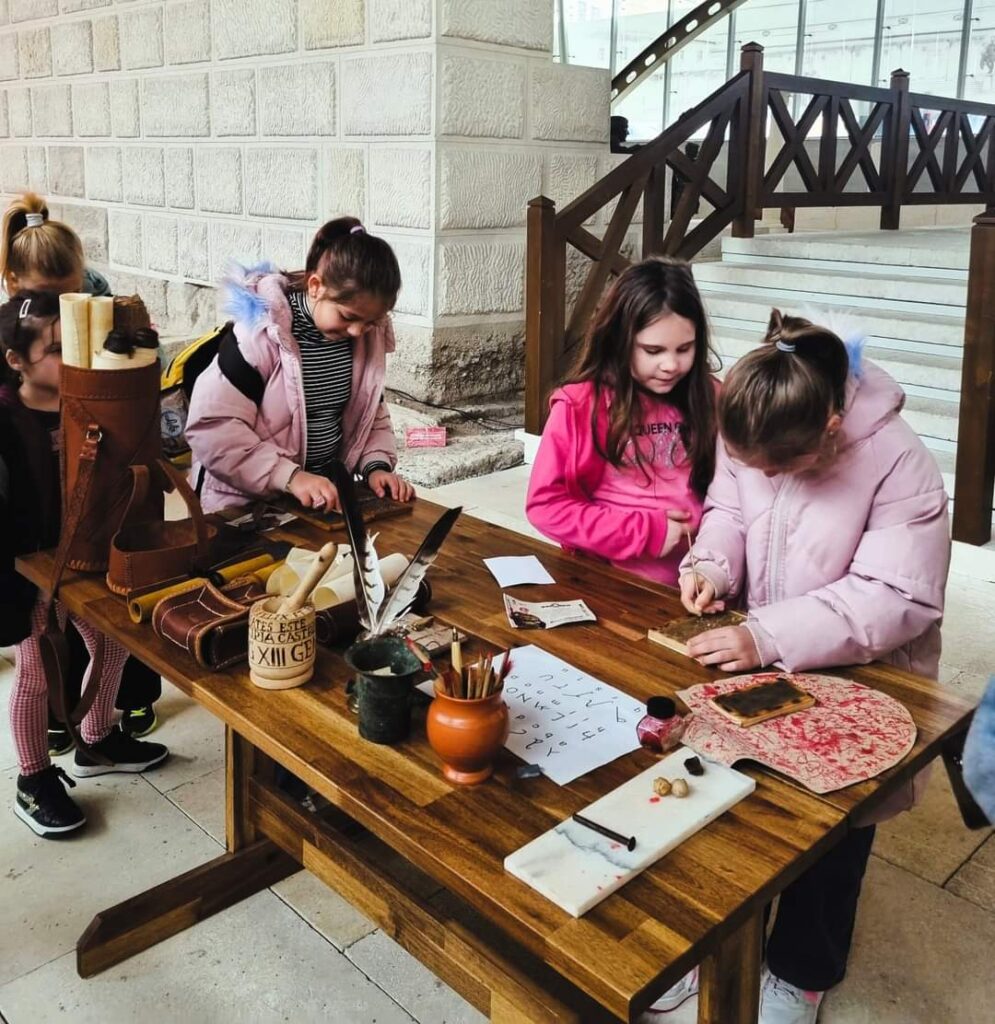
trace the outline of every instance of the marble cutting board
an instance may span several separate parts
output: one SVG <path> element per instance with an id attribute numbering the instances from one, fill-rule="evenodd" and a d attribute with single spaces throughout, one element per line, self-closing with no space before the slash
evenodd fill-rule
<path id="1" fill-rule="evenodd" d="M 683 762 L 695 753 L 683 746 L 638 775 L 582 810 L 581 814 L 617 832 L 637 838 L 635 849 L 629 853 L 625 846 L 568 819 L 507 856 L 503 865 L 507 871 L 577 918 L 714 819 L 754 791 L 755 781 L 737 770 L 701 758 L 706 772 L 700 777 L 688 775 Z M 690 792 L 685 798 L 655 796 L 652 782 L 658 777 L 687 779 Z"/>

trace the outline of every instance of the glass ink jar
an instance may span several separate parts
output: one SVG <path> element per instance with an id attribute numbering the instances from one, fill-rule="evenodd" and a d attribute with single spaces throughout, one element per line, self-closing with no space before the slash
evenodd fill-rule
<path id="1" fill-rule="evenodd" d="M 684 733 L 685 719 L 677 713 L 675 703 L 670 697 L 658 696 L 649 699 L 646 706 L 646 714 L 638 723 L 636 728 L 638 741 L 645 749 L 660 753 L 668 752 L 678 745 Z"/>

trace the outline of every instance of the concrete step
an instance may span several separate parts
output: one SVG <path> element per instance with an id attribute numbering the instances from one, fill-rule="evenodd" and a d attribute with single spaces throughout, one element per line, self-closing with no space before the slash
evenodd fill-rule
<path id="1" fill-rule="evenodd" d="M 771 309 L 814 316 L 823 311 L 829 322 L 841 316 L 867 333 L 879 346 L 916 351 L 930 351 L 923 346 L 933 346 L 936 354 L 957 355 L 949 350 L 963 348 L 964 311 L 951 309 L 943 313 L 897 311 L 879 304 L 857 308 L 847 299 L 838 299 L 820 294 L 807 298 L 799 293 L 787 293 L 783 288 L 771 288 L 760 291 L 735 290 L 705 282 L 701 287 L 707 312 L 714 325 L 749 326 L 757 325 L 762 335 L 768 322 Z M 695 275 L 700 267 L 695 264 Z"/>
<path id="2" fill-rule="evenodd" d="M 967 227 L 910 229 L 896 232 L 876 231 L 845 233 L 833 231 L 796 233 L 788 235 L 760 236 L 750 239 L 726 237 L 722 243 L 723 253 L 732 253 L 831 260 L 886 266 L 967 271 L 970 243 L 970 231 Z"/>
<path id="3" fill-rule="evenodd" d="M 400 445 L 398 449 L 398 471 L 418 487 L 434 487 L 520 465 L 523 461 L 523 443 L 516 439 L 513 431 L 503 433 L 483 434 L 453 437 L 445 448 L 407 449 Z"/>
<path id="4" fill-rule="evenodd" d="M 959 402 L 949 402 L 909 395 L 903 413 L 904 417 L 928 447 L 935 451 L 955 452 L 959 419 Z"/>
<path id="5" fill-rule="evenodd" d="M 865 350 L 866 356 L 891 374 L 903 387 L 909 395 L 949 402 L 958 402 L 961 383 L 961 359 L 954 357 L 901 351 L 869 343 Z M 724 326 L 715 329 L 713 341 L 717 350 L 723 357 L 734 361 L 754 348 L 762 336 L 762 330 L 750 330 Z"/>
<path id="6" fill-rule="evenodd" d="M 918 314 L 924 311 L 942 313 L 949 312 L 945 307 L 954 307 L 962 311 L 966 303 L 966 279 L 899 276 L 889 272 L 881 273 L 869 268 L 857 270 L 829 269 L 832 265 L 825 261 L 818 267 L 806 267 L 802 261 L 786 265 L 777 260 L 758 260 L 751 257 L 747 262 L 729 261 L 703 263 L 695 267 L 695 280 L 701 289 L 733 290 L 742 295 L 765 295 L 772 291 L 780 293 L 784 302 L 794 299 L 797 294 L 804 295 L 806 301 L 815 301 L 826 295 L 859 307 L 877 306 L 885 302 L 889 308 Z"/>

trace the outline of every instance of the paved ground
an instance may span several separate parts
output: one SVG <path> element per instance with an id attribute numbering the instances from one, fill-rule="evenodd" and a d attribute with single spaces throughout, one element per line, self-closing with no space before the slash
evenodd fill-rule
<path id="1" fill-rule="evenodd" d="M 174 754 L 167 766 L 144 777 L 113 776 L 81 782 L 76 792 L 90 817 L 87 833 L 65 844 L 38 840 L 9 813 L 0 835 L 0 1018 L 10 1024 L 37 1024 L 70 1020 L 75 1024 L 259 1024 L 263 1022 L 387 1024 L 415 1020 L 431 1024 L 482 1021 L 480 1015 L 328 889 L 303 872 L 88 982 L 75 976 L 73 944 L 95 911 L 209 859 L 223 848 L 223 730 L 210 715 L 167 686 L 160 708 L 162 725 L 152 738 L 168 743 Z M 865 887 L 849 976 L 826 1001 L 821 1024 L 987 1024 L 992 1018 L 992 951 L 995 947 L 995 837 L 963 828 L 942 770 L 935 772 L 925 804 L 880 830 Z M 978 694 L 995 663 L 991 610 L 995 586 L 963 555 L 949 586 L 943 681 L 967 694 Z M 437 499 L 504 526 L 527 531 L 522 511 L 526 466 L 433 491 Z M 5 802 L 13 799 L 15 761 L 5 717 L 0 730 L 0 773 Z M 12 667 L 0 660 L 0 703 L 6 706 Z M 667 1018 L 679 1024 L 694 1021 L 693 1004 Z"/>

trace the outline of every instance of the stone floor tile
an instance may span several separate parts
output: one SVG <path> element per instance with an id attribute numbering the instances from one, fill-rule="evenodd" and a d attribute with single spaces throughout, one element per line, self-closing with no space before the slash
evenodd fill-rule
<path id="1" fill-rule="evenodd" d="M 150 1020 L 170 1024 L 220 1024 L 242 1020 L 251 1024 L 330 1024 L 410 1024 L 410 1016 L 269 891 L 264 891 L 87 981 L 76 977 L 74 953 L 63 957 L 0 988 L 0 1008 L 11 1024 L 42 1024 L 72 1020 L 74 1024 L 141 1024 Z"/>
<path id="2" fill-rule="evenodd" d="M 553 543 L 532 526 L 524 517 L 518 517 L 499 511 L 479 506 L 468 513 L 468 514 L 491 524 L 496 525 L 547 543 Z"/>
<path id="3" fill-rule="evenodd" d="M 166 794 L 167 798 L 221 845 L 225 845 L 225 781 L 224 768 L 222 767 L 172 789 Z"/>
<path id="4" fill-rule="evenodd" d="M 995 630 L 991 629 L 993 585 L 958 575 L 951 574 L 946 593 L 946 604 L 943 627 L 944 662 L 946 666 L 986 676 L 995 671 Z"/>
<path id="5" fill-rule="evenodd" d="M 5 821 L 0 830 L 0 859 L 4 872 L 0 879 L 0 941 L 8 947 L 0 957 L 0 983 L 6 982 L 68 952 L 97 912 L 213 858 L 221 852 L 218 844 L 153 788 L 142 776 L 117 774 L 79 781 L 72 793 L 89 820 L 79 835 L 59 841 L 40 839 L 8 810 L 14 794 L 16 769 L 0 775 Z"/>
<path id="6" fill-rule="evenodd" d="M 404 949 L 381 931 L 377 931 L 349 947 L 346 954 L 352 962 L 412 1015 L 417 1021 L 434 1024 L 486 1024 L 486 1018 Z"/>
<path id="7" fill-rule="evenodd" d="M 995 917 L 976 906 L 897 867 L 872 856 L 864 883 L 853 948 L 845 981 L 826 997 L 819 1024 L 981 1024 L 991 1021 L 991 951 L 995 946 Z"/>
<path id="8" fill-rule="evenodd" d="M 948 882 L 946 888 L 957 895 L 989 911 L 995 912 L 995 836 L 984 842 Z"/>
<path id="9" fill-rule="evenodd" d="M 170 758 L 159 768 L 148 774 L 149 782 L 164 793 L 224 766 L 224 726 L 215 716 L 171 685 L 164 681 L 162 698 L 155 704 L 160 726 L 146 738 L 165 744 L 170 748 Z"/>
<path id="10" fill-rule="evenodd" d="M 300 871 L 272 887 L 275 894 L 306 922 L 339 950 L 343 950 L 374 931 L 377 926 L 329 887 L 308 871 Z"/>
<path id="11" fill-rule="evenodd" d="M 903 813 L 879 825 L 873 851 L 883 859 L 941 887 L 988 837 L 992 830 L 970 831 L 964 825 L 943 763 L 935 763 L 923 801 L 909 812 Z"/>
<path id="12" fill-rule="evenodd" d="M 8 706 L 13 682 L 14 668 L 12 664 L 0 659 L 0 772 L 17 764 L 17 758 L 9 725 Z"/>
<path id="13" fill-rule="evenodd" d="M 965 700 L 976 701 L 980 698 L 987 686 L 991 675 L 961 670 L 953 666 L 948 666 L 941 660 L 939 675 L 939 681 L 950 688 Z M 995 586 L 991 594 L 995 599 Z"/>

